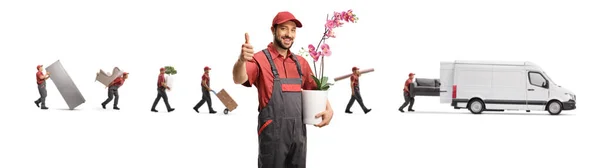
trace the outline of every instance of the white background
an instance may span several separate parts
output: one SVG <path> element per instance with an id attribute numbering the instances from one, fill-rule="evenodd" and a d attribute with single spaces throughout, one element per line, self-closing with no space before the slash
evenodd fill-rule
<path id="1" fill-rule="evenodd" d="M 332 77 L 349 73 L 352 66 L 375 69 L 375 73 L 365 74 L 361 79 L 361 90 L 367 106 L 374 110 L 365 116 L 355 102 L 352 116 L 342 113 L 350 96 L 349 80 L 340 81 L 328 93 L 336 114 L 331 125 L 320 129 L 311 126 L 308 130 L 308 167 L 598 167 L 599 146 L 597 109 L 592 108 L 597 92 L 596 63 L 591 60 L 600 54 L 599 4 L 594 1 L 543 1 L 523 0 L 487 1 L 315 1 L 206 1 L 135 1 L 131 0 L 75 1 L 0 1 L 0 54 L 3 71 L 0 122 L 0 167 L 255 167 L 257 163 L 256 110 L 258 105 L 256 89 L 233 85 L 231 71 L 247 31 L 257 52 L 273 40 L 269 28 L 273 17 L 279 11 L 290 10 L 305 26 L 298 30 L 293 51 L 319 41 L 327 13 L 353 9 L 360 19 L 358 23 L 345 25 L 337 30 L 338 38 L 328 41 L 334 54 L 326 59 L 326 75 Z M 490 60 L 531 61 L 542 67 L 556 83 L 576 92 L 578 100 L 578 109 L 550 117 L 547 112 L 489 112 L 476 116 L 465 110 L 455 110 L 435 97 L 420 97 L 416 98 L 415 113 L 401 113 L 396 110 L 403 101 L 401 93 L 402 85 L 409 72 L 416 72 L 416 77 L 435 78 L 439 77 L 439 62 L 454 60 Z M 52 81 L 48 81 L 47 111 L 38 110 L 32 102 L 39 97 L 34 81 L 35 65 L 42 64 L 47 66 L 59 59 L 88 102 L 71 111 L 62 109 L 68 108 Z M 211 84 L 215 90 L 226 89 L 240 106 L 228 115 L 222 115 L 223 104 L 213 94 L 213 104 L 219 114 L 209 115 L 205 105 L 199 115 L 191 109 L 201 97 L 201 69 L 207 65 L 213 67 Z M 120 111 L 104 110 L 99 105 L 106 97 L 104 86 L 93 79 L 100 68 L 110 72 L 115 65 L 131 74 L 120 91 Z M 167 114 L 162 100 L 158 106 L 159 114 L 148 111 L 156 95 L 156 83 L 159 67 L 172 64 L 179 72 L 174 88 L 168 95 L 175 111 Z"/>

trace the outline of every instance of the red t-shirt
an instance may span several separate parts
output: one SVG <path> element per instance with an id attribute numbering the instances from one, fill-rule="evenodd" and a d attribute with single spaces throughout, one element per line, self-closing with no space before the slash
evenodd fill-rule
<path id="1" fill-rule="evenodd" d="M 210 79 L 209 75 L 205 73 L 202 77 L 202 82 L 206 82 L 206 85 L 210 87 Z"/>
<path id="2" fill-rule="evenodd" d="M 124 83 L 124 79 L 121 77 L 117 77 L 110 86 L 122 86 Z"/>
<path id="3" fill-rule="evenodd" d="M 353 85 L 351 86 L 355 87 L 353 86 L 358 86 L 359 82 L 359 78 L 358 75 L 354 74 L 351 76 L 351 82 L 354 82 L 352 83 Z"/>
<path id="4" fill-rule="evenodd" d="M 405 92 L 409 92 L 409 90 L 408 90 L 410 86 L 410 83 L 413 81 L 411 79 L 407 79 L 405 83 L 405 87 L 404 90 Z"/>
<path id="5" fill-rule="evenodd" d="M 256 86 L 258 92 L 259 106 L 259 110 L 265 107 L 269 101 L 272 94 L 274 76 L 273 76 L 270 64 L 265 54 L 261 51 L 254 54 L 253 61 L 246 61 L 246 68 L 248 79 L 243 85 L 247 87 Z M 267 48 L 271 55 L 276 68 L 278 71 L 280 78 L 299 78 L 299 74 L 295 62 L 291 57 L 291 53 L 288 49 L 288 53 L 285 58 L 277 52 L 273 43 L 270 43 Z M 303 76 L 301 85 L 296 85 L 286 84 L 282 85 L 282 91 L 290 91 L 313 90 L 317 88 L 316 82 L 312 79 L 313 73 L 307 61 L 301 56 L 296 56 L 297 60 L 300 65 Z"/>
<path id="6" fill-rule="evenodd" d="M 165 82 L 164 74 L 160 74 L 158 78 L 158 82 L 157 83 L 158 87 L 163 87 L 162 84 L 164 82 Z"/>
<path id="7" fill-rule="evenodd" d="M 40 71 L 39 70 L 36 74 L 36 80 L 37 84 L 42 84 L 44 81 L 43 76 L 44 78 L 44 74 Z"/>

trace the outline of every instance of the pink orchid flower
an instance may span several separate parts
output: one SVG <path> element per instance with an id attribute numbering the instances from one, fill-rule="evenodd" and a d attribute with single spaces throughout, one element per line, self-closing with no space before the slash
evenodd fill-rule
<path id="1" fill-rule="evenodd" d="M 318 57 L 318 52 L 317 54 L 316 49 L 314 45 L 311 44 L 307 47 L 309 48 L 309 52 L 310 56 L 314 58 L 317 57 Z"/>
<path id="2" fill-rule="evenodd" d="M 344 20 L 342 21 L 348 22 L 349 21 L 348 14 L 347 12 L 342 12 L 339 20 Z"/>
<path id="3" fill-rule="evenodd" d="M 333 30 L 331 30 L 333 29 L 329 30 L 325 36 L 328 38 L 335 38 L 336 37 Z"/>
<path id="4" fill-rule="evenodd" d="M 312 57 L 314 62 L 317 62 L 322 55 L 322 53 L 320 50 L 319 52 L 315 52 L 315 55 L 312 55 L 311 53 L 311 57 Z"/>
<path id="5" fill-rule="evenodd" d="M 326 25 L 325 25 L 327 29 L 331 29 L 335 28 L 337 24 L 335 20 L 327 20 Z"/>
<path id="6" fill-rule="evenodd" d="M 325 43 L 324 42 L 321 46 L 321 48 L 323 56 L 329 56 L 331 55 L 331 51 L 329 45 Z"/>

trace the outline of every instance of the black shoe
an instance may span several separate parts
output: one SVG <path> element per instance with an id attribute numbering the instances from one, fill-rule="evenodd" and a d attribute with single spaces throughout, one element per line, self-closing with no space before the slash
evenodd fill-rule
<path id="1" fill-rule="evenodd" d="M 118 107 L 113 107 L 114 110 L 120 110 L 120 108 Z"/>
<path id="2" fill-rule="evenodd" d="M 102 104 L 104 103 L 101 104 L 103 109 L 106 109 L 106 104 Z"/>
<path id="3" fill-rule="evenodd" d="M 153 109 L 150 110 L 153 112 L 159 112 L 157 110 Z"/>
<path id="4" fill-rule="evenodd" d="M 198 108 L 193 108 L 195 112 L 196 111 L 198 113 L 199 113 Z"/>
<path id="5" fill-rule="evenodd" d="M 400 112 L 404 113 L 405 111 L 403 109 L 399 109 Z"/>
<path id="6" fill-rule="evenodd" d="M 368 109 L 364 111 L 365 114 L 369 113 L 372 109 Z"/>
<path id="7" fill-rule="evenodd" d="M 168 112 L 171 112 L 175 110 L 175 108 L 170 108 L 172 109 L 168 109 Z"/>
<path id="8" fill-rule="evenodd" d="M 213 110 L 208 113 L 213 114 L 217 113 L 218 112 Z"/>
<path id="9" fill-rule="evenodd" d="M 38 108 L 40 107 L 39 103 L 41 102 L 35 101 L 34 102 Z"/>
<path id="10" fill-rule="evenodd" d="M 352 114 L 354 112 L 347 110 L 346 109 L 345 113 Z"/>
<path id="11" fill-rule="evenodd" d="M 410 112 L 414 112 L 416 110 L 412 109 L 407 110 Z"/>
<path id="12" fill-rule="evenodd" d="M 42 105 L 41 109 L 45 110 L 49 108 L 45 106 L 43 106 Z"/>

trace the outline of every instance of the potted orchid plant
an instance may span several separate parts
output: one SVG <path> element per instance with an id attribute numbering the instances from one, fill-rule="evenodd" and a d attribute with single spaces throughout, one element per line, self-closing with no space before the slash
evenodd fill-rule
<path id="1" fill-rule="evenodd" d="M 303 112 L 303 119 L 305 124 L 317 124 L 321 122 L 320 118 L 313 117 L 326 109 L 327 95 L 328 90 L 333 84 L 328 82 L 328 77 L 324 75 L 324 63 L 325 57 L 331 56 L 332 53 L 330 47 L 327 43 L 327 39 L 334 38 L 336 37 L 334 29 L 340 27 L 346 23 L 356 23 L 358 18 L 351 9 L 346 11 L 338 12 L 334 12 L 332 16 L 327 15 L 327 19 L 325 25 L 325 31 L 322 36 L 316 47 L 312 44 L 308 44 L 308 50 L 302 47 L 299 54 L 303 56 L 312 58 L 313 62 L 314 74 L 312 77 L 317 85 L 315 90 L 302 90 Z M 319 71 L 317 71 L 317 61 L 320 64 Z"/>

